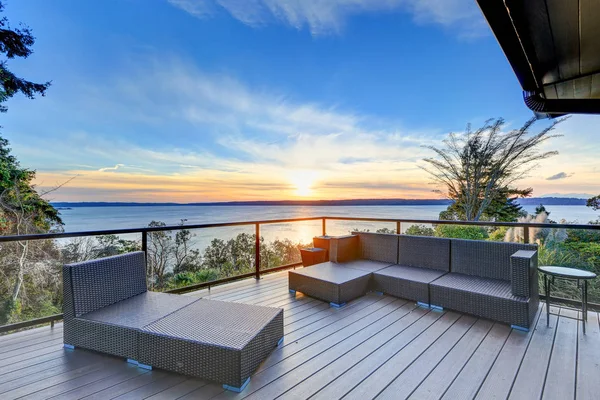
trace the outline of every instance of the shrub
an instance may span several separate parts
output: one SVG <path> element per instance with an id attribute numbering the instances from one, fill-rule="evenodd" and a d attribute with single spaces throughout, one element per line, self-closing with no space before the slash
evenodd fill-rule
<path id="1" fill-rule="evenodd" d="M 453 225 L 437 225 L 435 229 L 435 236 L 447 238 L 469 239 L 472 240 L 484 240 L 488 238 L 488 234 L 485 228 L 477 226 Z"/>
<path id="2" fill-rule="evenodd" d="M 504 241 L 507 232 L 509 228 L 507 227 L 499 227 L 493 231 L 489 234 L 489 236 L 488 240 L 493 241 L 497 241 L 501 242 Z"/>
<path id="3" fill-rule="evenodd" d="M 408 235 L 419 236 L 434 236 L 435 234 L 434 229 L 420 224 L 414 224 L 416 225 L 412 225 L 404 232 Z"/>

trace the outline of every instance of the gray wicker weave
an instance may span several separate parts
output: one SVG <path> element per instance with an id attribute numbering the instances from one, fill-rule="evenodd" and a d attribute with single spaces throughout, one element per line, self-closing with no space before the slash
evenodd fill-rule
<path id="1" fill-rule="evenodd" d="M 283 309 L 264 307 L 210 300 L 201 300 L 175 313 L 165 317 L 141 329 L 139 333 L 140 354 L 139 361 L 145 364 L 180 373 L 223 383 L 229 387 L 241 389 L 259 365 L 277 345 L 283 336 Z"/>
<path id="2" fill-rule="evenodd" d="M 533 251 L 537 251 L 537 246 L 524 244 L 484 241 L 466 240 L 452 239 L 451 244 L 451 272 L 458 273 L 494 279 L 500 279 L 509 281 L 511 278 L 511 268 L 510 264 L 511 256 L 520 250 Z"/>
<path id="3" fill-rule="evenodd" d="M 434 281 L 444 275 L 445 272 L 433 269 L 408 266 L 393 265 L 373 273 L 373 290 L 385 293 L 394 296 L 412 300 L 430 305 L 429 290 L 429 283 Z"/>
<path id="4" fill-rule="evenodd" d="M 398 240 L 398 264 L 373 273 L 373 290 L 427 304 L 430 305 L 429 292 L 429 283 L 449 272 L 450 266 L 450 239 L 399 235 Z"/>
<path id="5" fill-rule="evenodd" d="M 141 251 L 128 254 L 63 266 L 64 300 L 64 343 L 69 347 L 79 347 L 123 357 L 144 367 L 154 366 L 218 381 L 228 389 L 239 391 L 260 362 L 264 360 L 283 336 L 283 310 L 274 308 L 216 301 L 147 291 L 145 256 Z"/>
<path id="6" fill-rule="evenodd" d="M 539 304 L 538 283 L 536 272 L 537 266 L 537 247 L 533 245 L 477 241 L 452 240 L 452 272 L 438 279 L 430 284 L 430 303 L 436 305 L 511 324 L 519 328 L 528 329 L 533 322 Z"/>
<path id="7" fill-rule="evenodd" d="M 357 269 L 344 267 L 334 263 L 328 262 L 306 268 L 294 270 L 289 272 L 289 289 L 293 291 L 298 291 L 307 295 L 313 297 L 333 303 L 332 305 L 339 306 L 349 301 L 366 294 L 369 289 L 370 278 L 371 274 L 370 272 Z"/>
<path id="8" fill-rule="evenodd" d="M 147 295 L 145 257 L 144 252 L 134 252 L 122 255 L 63 266 L 64 343 L 70 345 L 132 359 L 137 359 L 136 333 L 137 329 L 161 316 L 174 311 L 196 300 L 193 299 L 181 299 L 176 295 L 157 294 L 166 300 L 160 307 L 165 313 L 156 315 L 156 297 Z M 132 304 L 139 304 L 149 300 L 152 305 L 141 308 L 141 312 L 137 319 L 123 318 L 118 311 Z M 113 306 L 118 310 L 112 311 Z"/>
<path id="9" fill-rule="evenodd" d="M 384 262 L 390 265 L 398 262 L 398 241 L 399 235 L 391 234 L 384 234 L 360 232 L 355 233 L 359 238 L 359 246 L 360 244 L 359 258 L 369 260 Z"/>
<path id="10" fill-rule="evenodd" d="M 450 272 L 450 246 L 451 240 L 445 238 L 423 237 L 417 236 L 399 235 L 398 265 L 407 266 L 433 269 L 445 272 Z"/>
<path id="11" fill-rule="evenodd" d="M 381 270 L 393 264 L 389 262 L 375 261 L 367 259 L 360 259 L 358 260 L 354 260 L 339 264 L 338 265 L 343 267 L 355 269 L 368 272 L 373 272 Z"/>

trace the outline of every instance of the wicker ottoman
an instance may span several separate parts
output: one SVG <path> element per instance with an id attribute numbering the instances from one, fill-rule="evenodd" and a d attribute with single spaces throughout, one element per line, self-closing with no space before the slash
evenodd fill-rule
<path id="1" fill-rule="evenodd" d="M 139 362 L 145 365 L 219 382 L 226 389 L 241 392 L 250 380 L 250 376 L 278 344 L 283 337 L 283 309 L 202 299 L 141 329 L 138 334 Z"/>
<path id="2" fill-rule="evenodd" d="M 369 289 L 371 272 L 345 267 L 331 262 L 327 262 L 306 268 L 295 270 L 289 272 L 289 289 L 293 292 L 298 291 L 312 297 L 330 302 L 332 306 L 339 307 L 349 301 L 364 295 Z"/>

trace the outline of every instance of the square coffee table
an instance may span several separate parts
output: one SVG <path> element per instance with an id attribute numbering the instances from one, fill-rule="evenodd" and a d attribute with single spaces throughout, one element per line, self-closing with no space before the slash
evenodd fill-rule
<path id="1" fill-rule="evenodd" d="M 219 382 L 226 389 L 238 392 L 242 391 L 248 383 L 251 375 L 259 365 L 277 346 L 283 337 L 283 309 L 228 302 L 201 299 L 139 330 L 138 337 L 139 364 L 150 366 Z"/>
<path id="2" fill-rule="evenodd" d="M 298 269 L 289 272 L 289 288 L 292 293 L 298 291 L 306 295 L 330 302 L 333 307 L 341 307 L 347 302 L 366 294 L 369 288 L 371 273 L 367 271 L 347 267 L 331 262 L 326 262 L 306 268 Z"/>

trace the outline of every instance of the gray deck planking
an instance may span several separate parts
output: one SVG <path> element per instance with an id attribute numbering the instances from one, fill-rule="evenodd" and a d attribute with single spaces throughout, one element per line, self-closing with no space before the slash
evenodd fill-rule
<path id="1" fill-rule="evenodd" d="M 249 279 L 189 294 L 221 300 L 280 307 L 284 308 L 285 337 L 282 346 L 276 349 L 253 376 L 247 389 L 240 394 L 224 391 L 219 384 L 158 370 L 140 370 L 116 358 L 82 350 L 66 351 L 61 347 L 62 325 L 38 328 L 0 337 L 0 398 L 113 399 L 243 399 L 337 399 L 342 397 L 359 399 L 386 398 L 436 399 L 505 398 L 596 399 L 600 390 L 600 320 L 597 312 L 589 312 L 586 336 L 582 332 L 581 323 L 573 318 L 578 312 L 554 307 L 550 327 L 546 327 L 545 313 L 541 305 L 536 327 L 528 333 L 512 330 L 506 325 L 449 311 L 439 312 L 416 307 L 412 303 L 391 297 L 369 294 L 338 309 L 328 307 L 325 303 L 299 294 L 293 295 L 287 291 L 287 272 L 270 274 L 259 281 Z"/>

